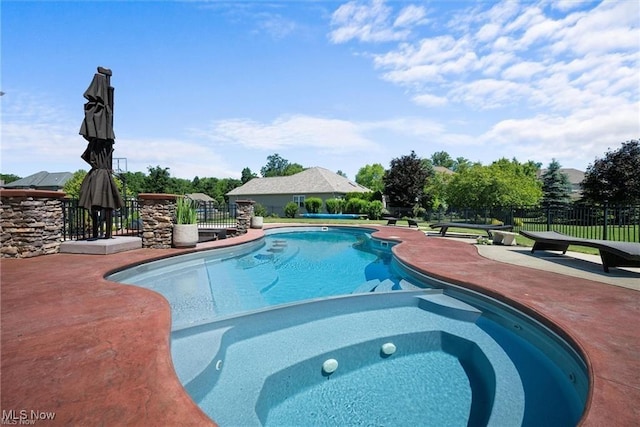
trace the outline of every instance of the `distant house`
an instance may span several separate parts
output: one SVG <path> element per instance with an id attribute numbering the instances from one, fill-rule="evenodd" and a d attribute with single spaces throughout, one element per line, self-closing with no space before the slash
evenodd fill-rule
<path id="1" fill-rule="evenodd" d="M 304 203 L 307 198 L 316 197 L 324 200 L 332 198 L 342 198 L 348 193 L 358 192 L 363 193 L 371 192 L 371 190 L 329 170 L 319 167 L 312 167 L 296 174 L 288 176 L 261 178 L 255 178 L 241 186 L 234 189 L 228 193 L 229 203 L 233 203 L 237 200 L 252 200 L 266 208 L 269 214 L 275 213 L 280 216 L 284 216 L 284 206 L 290 202 L 296 202 L 304 213 Z"/>
<path id="2" fill-rule="evenodd" d="M 567 175 L 569 181 L 571 185 L 571 199 L 574 200 L 580 199 L 582 196 L 582 191 L 581 184 L 585 176 L 585 172 L 572 168 L 560 168 L 559 172 Z M 541 179 L 543 175 L 547 172 L 547 169 L 540 169 L 538 175 L 538 177 Z"/>
<path id="3" fill-rule="evenodd" d="M 73 173 L 67 172 L 62 172 L 50 173 L 45 171 L 41 171 L 31 175 L 20 179 L 7 184 L 3 184 L 3 188 L 12 189 L 35 189 L 40 190 L 61 191 L 68 180 L 72 178 Z"/>
<path id="4" fill-rule="evenodd" d="M 451 175 L 455 174 L 455 172 L 445 167 L 441 166 L 434 166 L 434 171 L 437 173 L 441 173 L 445 175 Z"/>

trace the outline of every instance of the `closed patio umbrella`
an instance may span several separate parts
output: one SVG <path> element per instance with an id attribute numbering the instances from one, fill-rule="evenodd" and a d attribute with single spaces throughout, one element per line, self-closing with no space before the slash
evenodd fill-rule
<path id="1" fill-rule="evenodd" d="M 81 156 L 91 167 L 81 185 L 79 202 L 82 207 L 91 211 L 93 224 L 93 239 L 98 238 L 99 220 L 101 216 L 106 222 L 106 229 L 105 238 L 111 238 L 112 218 L 112 210 L 121 208 L 124 204 L 114 181 L 112 171 L 112 159 L 115 136 L 113 129 L 113 99 L 114 89 L 110 84 L 111 70 L 98 66 L 98 72 L 94 76 L 90 85 L 83 95 L 87 100 L 84 106 L 85 116 L 79 133 L 88 141 L 87 147 Z"/>

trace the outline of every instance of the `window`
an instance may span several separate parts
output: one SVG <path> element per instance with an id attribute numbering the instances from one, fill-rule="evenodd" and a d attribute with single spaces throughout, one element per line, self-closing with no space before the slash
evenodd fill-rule
<path id="1" fill-rule="evenodd" d="M 293 200 L 299 207 L 304 208 L 305 196 L 303 195 L 299 195 L 301 196 L 293 196 Z"/>

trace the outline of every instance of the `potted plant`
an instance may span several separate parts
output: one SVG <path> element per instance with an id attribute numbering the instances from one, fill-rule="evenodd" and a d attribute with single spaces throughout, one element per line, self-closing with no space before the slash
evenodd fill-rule
<path id="1" fill-rule="evenodd" d="M 251 218 L 250 225 L 251 228 L 259 229 L 263 227 L 263 219 L 266 214 L 266 208 L 259 204 L 254 205 L 254 214 Z"/>
<path id="2" fill-rule="evenodd" d="M 174 247 L 195 247 L 199 240 L 197 220 L 197 214 L 196 203 L 192 200 L 183 196 L 176 199 L 176 222 L 173 227 L 173 243 Z"/>

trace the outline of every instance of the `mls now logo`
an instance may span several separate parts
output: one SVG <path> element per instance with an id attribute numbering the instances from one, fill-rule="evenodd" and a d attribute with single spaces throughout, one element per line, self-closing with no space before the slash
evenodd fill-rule
<path id="1" fill-rule="evenodd" d="M 49 412 L 34 410 L 13 410 L 2 410 L 2 418 L 1 423 L 4 425 L 32 425 L 41 420 L 55 420 L 55 412 Z"/>

